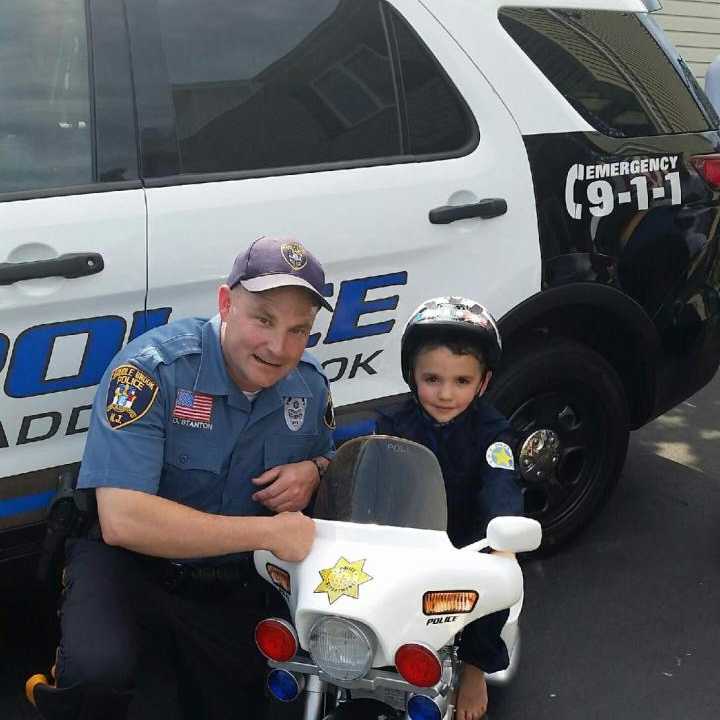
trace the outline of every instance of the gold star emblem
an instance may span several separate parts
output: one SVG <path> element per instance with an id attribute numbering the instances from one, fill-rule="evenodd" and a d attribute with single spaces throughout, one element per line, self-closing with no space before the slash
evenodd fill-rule
<path id="1" fill-rule="evenodd" d="M 498 464 L 504 467 L 509 467 L 512 461 L 512 457 L 503 446 L 497 451 L 495 453 L 495 459 Z"/>
<path id="2" fill-rule="evenodd" d="M 512 452 L 506 444 L 501 442 L 494 443 L 488 448 L 486 456 L 487 461 L 490 467 L 513 470 L 514 468 L 514 460 Z"/>
<path id="3" fill-rule="evenodd" d="M 320 570 L 322 581 L 313 592 L 318 593 L 327 593 L 330 605 L 343 595 L 357 599 L 359 595 L 359 585 L 374 579 L 363 571 L 365 559 L 350 562 L 342 556 L 333 567 Z"/>

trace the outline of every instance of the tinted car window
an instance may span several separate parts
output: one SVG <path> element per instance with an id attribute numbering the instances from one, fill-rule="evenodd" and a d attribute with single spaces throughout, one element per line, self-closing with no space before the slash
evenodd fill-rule
<path id="1" fill-rule="evenodd" d="M 500 10 L 500 22 L 529 57 L 582 116 L 599 131 L 614 137 L 637 137 L 709 130 L 708 121 L 673 64 L 638 17 L 634 14 L 605 11 L 568 11 L 509 8 Z"/>
<path id="2" fill-rule="evenodd" d="M 469 111 L 457 90 L 451 84 L 439 64 L 399 14 L 393 13 L 395 30 L 400 64 L 404 102 L 407 116 L 408 136 L 407 148 L 410 154 L 417 155 L 451 153 L 459 150 L 471 142 L 473 135 L 473 125 Z"/>
<path id="3" fill-rule="evenodd" d="M 0 192 L 12 192 L 90 183 L 93 179 L 93 168 L 87 39 L 84 0 L 23 0 L 23 2 L 3 2 L 0 9 Z"/>
<path id="4" fill-rule="evenodd" d="M 195 0 L 160 0 L 131 2 L 131 31 L 135 36 L 136 87 L 139 82 L 141 124 L 149 122 L 143 134 L 144 170 L 147 178 L 180 174 L 269 170 L 332 163 L 364 163 L 405 156 L 444 154 L 464 149 L 473 137 L 474 124 L 463 101 L 438 64 L 409 26 L 384 3 L 376 0 L 252 0 L 213 0 L 199 5 Z M 161 66 L 164 74 L 150 77 Z"/>
<path id="5" fill-rule="evenodd" d="M 215 172 L 282 167 L 398 155 L 401 145 L 396 95 L 390 55 L 380 3 L 342 0 L 308 0 L 300 3 L 283 0 L 212 0 L 200 4 L 194 0 L 158 0 L 158 18 L 176 118 L 181 172 Z"/>

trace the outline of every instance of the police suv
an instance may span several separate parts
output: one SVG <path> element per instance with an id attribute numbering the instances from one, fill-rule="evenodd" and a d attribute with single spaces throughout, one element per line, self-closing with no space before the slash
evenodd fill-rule
<path id="1" fill-rule="evenodd" d="M 451 294 L 477 298 L 499 318 L 505 346 L 503 370 L 491 387 L 492 398 L 519 432 L 517 460 L 524 479 L 526 512 L 542 521 L 547 544 L 559 543 L 586 523 L 618 480 L 631 429 L 639 427 L 709 382 L 720 361 L 718 226 L 720 167 L 718 118 L 688 69 L 652 18 L 650 0 L 518 0 L 25 0 L 0 7 L 0 539 L 0 560 L 35 552 L 60 473 L 80 460 L 95 386 L 116 351 L 145 330 L 183 316 L 215 313 L 215 291 L 236 252 L 262 233 L 296 235 L 325 263 L 333 313 L 324 315 L 309 344 L 325 366 L 339 411 L 338 440 L 364 432 L 373 409 L 404 394 L 398 353 L 404 318 L 427 297 Z"/>

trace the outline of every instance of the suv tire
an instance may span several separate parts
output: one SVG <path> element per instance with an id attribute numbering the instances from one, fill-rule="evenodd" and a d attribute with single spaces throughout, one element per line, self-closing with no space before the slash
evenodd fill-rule
<path id="1" fill-rule="evenodd" d="M 623 385 L 615 370 L 603 357 L 585 345 L 566 339 L 556 339 L 519 349 L 491 385 L 488 397 L 509 420 L 519 435 L 516 451 L 516 465 L 522 477 L 526 514 L 540 521 L 543 527 L 542 549 L 547 550 L 558 546 L 584 527 L 602 506 L 616 485 L 626 456 L 629 436 L 629 416 Z M 541 430 L 549 431 L 543 435 L 537 433 Z"/>

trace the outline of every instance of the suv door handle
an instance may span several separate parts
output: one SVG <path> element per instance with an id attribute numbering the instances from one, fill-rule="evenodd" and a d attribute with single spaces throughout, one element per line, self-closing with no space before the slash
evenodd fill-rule
<path id="1" fill-rule="evenodd" d="M 501 198 L 488 198 L 472 204 L 443 206 L 433 209 L 429 213 L 429 221 L 433 224 L 448 224 L 458 220 L 478 217 L 484 219 L 488 219 L 500 216 L 506 213 L 508 208 L 506 200 Z"/>
<path id="2" fill-rule="evenodd" d="M 95 253 L 68 253 L 52 259 L 35 261 L 12 263 L 0 263 L 0 285 L 9 285 L 19 281 L 59 276 L 70 279 L 100 273 L 104 268 L 104 261 L 102 255 Z"/>

